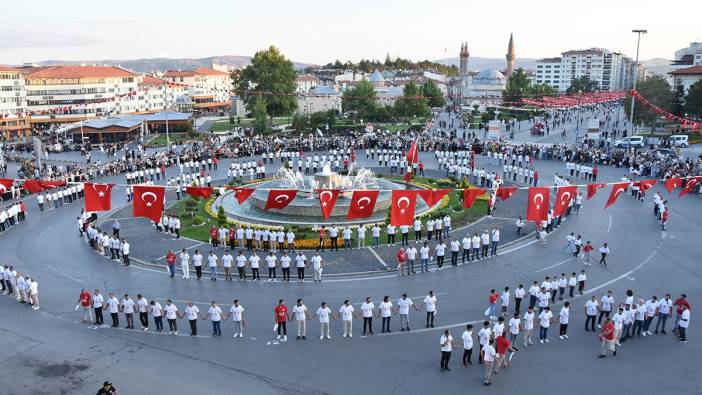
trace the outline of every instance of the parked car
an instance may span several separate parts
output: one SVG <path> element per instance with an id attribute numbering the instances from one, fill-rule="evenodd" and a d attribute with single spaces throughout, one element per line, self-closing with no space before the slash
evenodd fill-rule
<path id="1" fill-rule="evenodd" d="M 673 135 L 671 136 L 670 136 L 669 140 L 672 146 L 685 148 L 689 146 L 688 135 Z"/>
<path id="2" fill-rule="evenodd" d="M 652 152 L 658 154 L 662 156 L 676 156 L 677 154 L 674 150 L 665 148 L 658 148 L 660 149 L 655 149 L 650 152 Z"/>
<path id="3" fill-rule="evenodd" d="M 640 148 L 644 147 L 644 141 L 642 136 L 629 136 L 622 139 L 616 140 L 614 145 L 618 148 L 625 148 L 629 147 Z"/>

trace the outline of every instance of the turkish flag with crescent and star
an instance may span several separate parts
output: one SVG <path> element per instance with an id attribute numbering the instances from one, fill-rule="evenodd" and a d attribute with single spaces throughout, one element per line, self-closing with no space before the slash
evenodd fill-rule
<path id="1" fill-rule="evenodd" d="M 211 195 L 213 191 L 213 188 L 209 187 L 198 187 L 188 186 L 185 191 L 187 194 L 193 197 L 202 197 L 206 199 L 208 199 Z"/>
<path id="2" fill-rule="evenodd" d="M 617 183 L 613 184 L 611 192 L 609 197 L 606 203 L 605 208 L 609 207 L 615 203 L 619 195 L 625 191 L 629 187 L 630 183 L 631 182 L 619 182 L 621 183 Z"/>
<path id="3" fill-rule="evenodd" d="M 679 195 L 679 198 L 690 192 L 698 185 L 702 182 L 702 176 L 698 176 L 696 177 L 692 177 L 688 178 L 687 182 L 682 190 Z"/>
<path id="4" fill-rule="evenodd" d="M 434 206 L 437 203 L 447 194 L 452 191 L 449 189 L 438 189 L 434 190 L 430 189 L 426 189 L 424 190 L 419 190 L 418 193 L 426 203 L 430 207 Z"/>
<path id="5" fill-rule="evenodd" d="M 471 208 L 477 198 L 478 197 L 486 193 L 486 189 L 482 188 L 465 188 L 463 194 L 463 208 Z"/>
<path id="6" fill-rule="evenodd" d="M 133 188 L 133 217 L 143 217 L 148 218 L 155 222 L 160 221 L 164 208 L 165 187 L 161 186 L 153 186 L 135 185 Z"/>
<path id="7" fill-rule="evenodd" d="M 409 225 L 413 224 L 416 205 L 417 190 L 392 190 L 392 196 L 391 219 L 390 224 L 394 226 Z"/>
<path id="8" fill-rule="evenodd" d="M 602 183 L 601 183 L 598 183 L 594 184 L 588 184 L 587 187 L 587 200 L 589 200 L 593 197 L 594 197 L 598 190 L 605 187 L 607 185 Z"/>
<path id="9" fill-rule="evenodd" d="M 254 191 L 255 190 L 254 188 L 232 187 L 227 187 L 226 189 L 235 191 L 233 192 L 237 200 L 240 205 L 243 204 Z"/>
<path id="10" fill-rule="evenodd" d="M 354 190 L 352 196 L 347 215 L 347 220 L 370 217 L 372 215 L 377 198 L 379 194 L 379 190 Z"/>
<path id="11" fill-rule="evenodd" d="M 319 192 L 319 198 L 321 210 L 324 218 L 327 219 L 329 218 L 332 212 L 339 194 L 340 190 L 336 189 L 332 190 L 328 189 L 320 189 Z"/>
<path id="12" fill-rule="evenodd" d="M 530 221 L 539 222 L 547 219 L 548 215 L 550 200 L 550 187 L 531 187 L 528 194 L 529 200 L 527 210 L 527 220 Z"/>
<path id="13" fill-rule="evenodd" d="M 410 165 L 415 163 L 418 162 L 418 156 L 419 154 L 417 141 L 416 140 L 411 143 L 409 150 L 406 153 L 406 157 L 407 161 Z"/>
<path id="14" fill-rule="evenodd" d="M 4 179 L 0 179 L 0 196 L 6 192 L 12 185 L 14 181 L 13 179 L 8 179 L 2 178 Z"/>
<path id="15" fill-rule="evenodd" d="M 111 209 L 111 191 L 114 185 L 110 184 L 84 183 L 85 205 L 85 209 L 87 212 L 106 211 Z"/>
<path id="16" fill-rule="evenodd" d="M 496 191 L 496 196 L 497 196 L 503 201 L 507 200 L 510 197 L 516 192 L 518 188 L 516 187 L 499 187 Z"/>
<path id="17" fill-rule="evenodd" d="M 554 204 L 554 216 L 559 217 L 565 213 L 572 199 L 574 199 L 577 193 L 577 186 L 560 186 L 557 190 L 556 200 Z"/>
<path id="18" fill-rule="evenodd" d="M 678 177 L 672 177 L 665 180 L 664 183 L 666 189 L 670 194 L 677 187 L 683 186 L 682 185 L 682 179 Z"/>
<path id="19" fill-rule="evenodd" d="M 657 183 L 657 179 L 651 179 L 649 180 L 643 180 L 637 181 L 636 180 L 635 185 L 639 186 L 639 187 L 641 191 L 645 191 L 651 188 Z"/>
<path id="20" fill-rule="evenodd" d="M 265 207 L 266 210 L 271 209 L 282 209 L 286 207 L 295 197 L 298 191 L 296 190 L 287 190 L 273 189 L 269 191 L 267 201 Z"/>

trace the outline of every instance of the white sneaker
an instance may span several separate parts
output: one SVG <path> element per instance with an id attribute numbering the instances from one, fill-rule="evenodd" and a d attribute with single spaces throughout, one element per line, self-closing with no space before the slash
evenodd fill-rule
<path id="1" fill-rule="evenodd" d="M 562 336 L 566 339 L 569 339 L 568 335 L 564 335 Z"/>
<path id="2" fill-rule="evenodd" d="M 176 331 L 175 330 L 174 335 L 178 335 L 178 332 Z"/>
<path id="3" fill-rule="evenodd" d="M 352 337 L 352 334 L 349 334 L 349 337 Z"/>
<path id="4" fill-rule="evenodd" d="M 547 343 L 551 342 L 547 339 L 545 339 L 543 340 Z"/>
<path id="5" fill-rule="evenodd" d="M 565 338 L 561 335 L 560 334 L 559 339 L 563 340 Z"/>
<path id="6" fill-rule="evenodd" d="M 320 340 L 323 340 L 324 338 L 324 336 L 320 336 Z"/>
<path id="7" fill-rule="evenodd" d="M 287 341 L 287 337 L 285 334 L 282 339 L 283 342 L 286 342 Z"/>
<path id="8" fill-rule="evenodd" d="M 343 334 L 342 337 L 345 338 L 347 337 L 347 334 Z"/>
<path id="9" fill-rule="evenodd" d="M 277 335 L 277 340 L 280 340 L 281 339 L 281 335 Z"/>
<path id="10" fill-rule="evenodd" d="M 597 325 L 598 329 L 601 329 L 601 325 L 599 324 Z"/>
<path id="11" fill-rule="evenodd" d="M 237 338 L 238 336 L 238 334 L 234 334 L 233 337 L 233 338 Z"/>
<path id="12" fill-rule="evenodd" d="M 645 337 L 647 336 L 647 332 L 643 332 L 642 334 L 644 338 Z"/>
<path id="13" fill-rule="evenodd" d="M 533 345 L 533 343 L 531 339 L 528 341 L 528 344 Z"/>
<path id="14" fill-rule="evenodd" d="M 649 331 L 647 331 L 647 334 L 650 336 L 653 334 Z"/>
<path id="15" fill-rule="evenodd" d="M 239 337 L 242 338 L 244 337 L 242 332 L 241 334 L 240 332 Z"/>
<path id="16" fill-rule="evenodd" d="M 332 338 L 328 335 L 327 334 L 326 339 L 330 339 Z"/>
<path id="17" fill-rule="evenodd" d="M 541 338 L 539 341 L 542 345 L 544 342 Z"/>
<path id="18" fill-rule="evenodd" d="M 143 328 L 143 331 L 148 331 L 148 327 L 144 327 L 146 328 Z"/>

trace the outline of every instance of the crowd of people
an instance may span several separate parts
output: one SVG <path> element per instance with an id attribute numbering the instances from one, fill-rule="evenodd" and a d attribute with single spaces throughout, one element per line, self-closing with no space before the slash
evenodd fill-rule
<path id="1" fill-rule="evenodd" d="M 34 310 L 39 310 L 40 306 L 39 304 L 38 283 L 34 277 L 20 274 L 13 266 L 9 265 L 0 266 L 0 284 L 2 294 L 13 298 L 19 303 L 29 306 Z"/>

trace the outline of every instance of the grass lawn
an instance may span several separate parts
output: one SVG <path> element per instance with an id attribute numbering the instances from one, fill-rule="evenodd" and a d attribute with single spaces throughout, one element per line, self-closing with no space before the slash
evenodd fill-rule
<path id="1" fill-rule="evenodd" d="M 217 224 L 217 220 L 209 215 L 205 210 L 205 199 L 199 199 L 185 198 L 170 207 L 168 211 L 178 216 L 181 220 L 181 234 L 186 237 L 205 242 L 209 241 L 209 228 L 213 225 Z M 452 225 L 454 229 L 471 223 L 485 215 L 487 202 L 483 200 L 477 200 L 471 208 L 463 209 L 460 199 L 460 190 L 448 194 L 449 201 L 447 205 L 432 214 L 434 218 L 448 214 L 452 219 Z M 296 236 L 296 244 L 308 240 L 313 241 L 302 243 L 297 248 L 314 248 L 318 236 L 317 232 L 306 226 L 290 226 Z M 421 177 L 417 177 L 414 182 L 435 188 L 456 188 L 456 183 L 448 179 L 436 179 Z M 369 228 L 366 234 L 366 245 L 372 245 L 372 236 Z M 387 236 L 383 229 L 380 239 L 380 243 L 387 243 Z M 385 177 L 389 179 L 401 181 L 401 177 Z M 352 242 L 356 244 L 356 234 L 354 230 Z M 200 221 L 194 221 L 197 217 Z M 398 238 L 401 237 L 398 230 Z"/>

